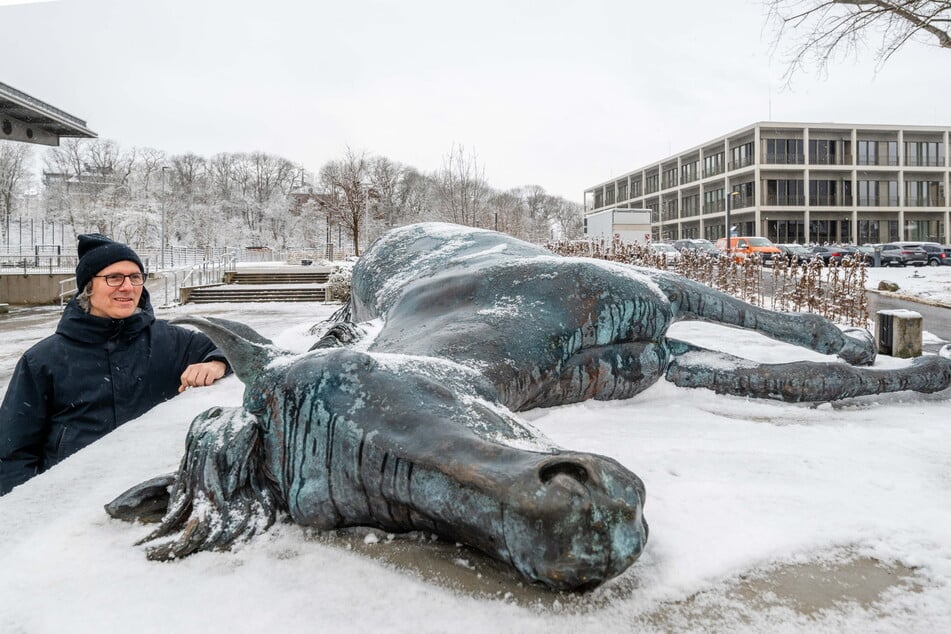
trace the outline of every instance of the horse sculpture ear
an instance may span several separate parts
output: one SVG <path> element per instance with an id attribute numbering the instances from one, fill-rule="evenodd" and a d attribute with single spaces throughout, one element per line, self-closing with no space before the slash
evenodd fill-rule
<path id="1" fill-rule="evenodd" d="M 262 336 L 245 324 L 228 320 L 188 316 L 174 319 L 171 323 L 192 325 L 207 335 L 225 355 L 235 374 L 245 385 L 249 385 L 255 381 L 273 360 L 285 356 L 290 356 L 292 353 L 275 348 L 270 340 Z"/>

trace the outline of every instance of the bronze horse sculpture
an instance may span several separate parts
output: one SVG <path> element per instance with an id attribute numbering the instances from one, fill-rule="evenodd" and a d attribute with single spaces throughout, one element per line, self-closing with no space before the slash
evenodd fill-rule
<path id="1" fill-rule="evenodd" d="M 866 331 L 842 330 L 817 315 L 780 313 L 758 308 L 671 273 L 581 258 L 564 258 L 500 233 L 428 222 L 396 229 L 379 239 L 354 266 L 351 299 L 312 350 L 302 356 L 284 352 L 243 324 L 212 319 L 180 318 L 204 331 L 223 349 L 245 389 L 243 407 L 209 409 L 193 421 L 179 472 L 135 486 L 107 506 L 109 513 L 124 520 L 162 514 L 161 524 L 143 542 L 178 533 L 178 537 L 149 550 L 149 558 L 168 561 L 200 550 L 221 549 L 268 528 L 283 511 L 296 523 L 321 529 L 361 525 L 392 531 L 424 530 L 472 546 L 512 566 L 524 578 L 556 589 L 587 590 L 623 572 L 640 555 L 649 533 L 643 515 L 644 485 L 636 475 L 609 457 L 561 450 L 548 444 L 512 412 L 587 400 L 630 398 L 664 377 L 680 386 L 709 388 L 721 393 L 796 401 L 824 401 L 897 390 L 938 391 L 951 385 L 951 360 L 936 355 L 895 371 L 866 368 L 876 356 Z M 757 364 L 667 338 L 668 325 L 680 319 L 703 319 L 757 331 L 781 341 L 839 356 L 842 361 Z"/>

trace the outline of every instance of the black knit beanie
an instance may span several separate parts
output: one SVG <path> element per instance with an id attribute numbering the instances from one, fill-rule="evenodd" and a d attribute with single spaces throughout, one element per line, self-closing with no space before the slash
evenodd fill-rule
<path id="1" fill-rule="evenodd" d="M 101 234 L 96 233 L 79 235 L 77 251 L 79 258 L 76 268 L 76 278 L 77 288 L 81 291 L 99 271 L 116 262 L 123 261 L 130 261 L 136 264 L 144 274 L 145 269 L 138 255 L 128 245 L 114 241 Z"/>

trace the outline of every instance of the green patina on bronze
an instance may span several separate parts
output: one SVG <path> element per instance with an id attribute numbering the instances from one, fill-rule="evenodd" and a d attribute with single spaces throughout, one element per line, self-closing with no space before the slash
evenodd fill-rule
<path id="1" fill-rule="evenodd" d="M 630 398 L 664 377 L 680 386 L 709 388 L 717 392 L 790 401 L 821 401 L 906 389 L 928 392 L 945 389 L 951 381 L 951 360 L 933 356 L 902 369 L 866 369 L 875 359 L 871 337 L 865 331 L 844 331 L 817 315 L 779 313 L 758 308 L 670 273 L 586 259 L 556 257 L 545 250 L 498 233 L 437 223 L 398 228 L 377 241 L 354 268 L 351 302 L 307 355 L 283 352 L 246 326 L 214 319 L 182 318 L 206 332 L 225 352 L 246 387 L 243 408 L 213 408 L 193 421 L 179 474 L 133 487 L 106 508 L 114 517 L 135 518 L 165 503 L 163 483 L 173 487 L 162 523 L 144 542 L 180 532 L 176 538 L 148 551 L 153 559 L 180 558 L 198 550 L 221 549 L 268 528 L 280 511 L 299 524 L 325 529 L 359 525 L 394 531 L 424 530 L 469 545 L 513 566 L 524 578 L 556 589 L 587 590 L 625 571 L 640 555 L 647 539 L 643 484 L 637 476 L 611 458 L 553 448 L 512 412 L 594 399 Z M 758 331 L 775 339 L 840 357 L 842 361 L 758 364 L 665 337 L 669 325 L 680 319 L 701 319 Z M 382 321 L 366 350 L 353 349 L 365 332 L 356 322 Z"/>

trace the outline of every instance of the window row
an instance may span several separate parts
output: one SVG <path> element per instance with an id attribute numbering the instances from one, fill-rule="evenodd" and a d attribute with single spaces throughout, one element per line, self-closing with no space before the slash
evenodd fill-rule
<path id="1" fill-rule="evenodd" d="M 810 206 L 852 206 L 853 202 L 851 181 L 843 180 L 817 180 L 809 180 L 809 193 L 808 200 Z M 896 206 L 900 204 L 899 195 L 899 185 L 897 181 L 877 181 L 864 180 L 856 182 L 857 198 L 855 202 L 856 206 Z M 763 204 L 771 206 L 805 206 L 804 180 L 798 179 L 766 179 L 765 184 L 765 192 Z M 927 207 L 945 206 L 946 202 L 944 183 L 940 181 L 926 181 L 910 180 L 904 182 L 904 205 L 908 207 Z"/>

